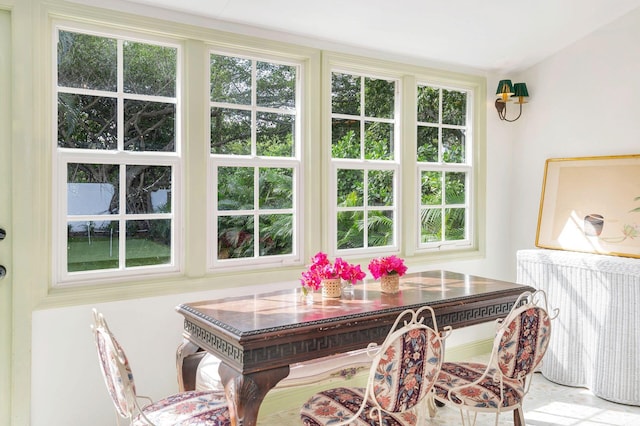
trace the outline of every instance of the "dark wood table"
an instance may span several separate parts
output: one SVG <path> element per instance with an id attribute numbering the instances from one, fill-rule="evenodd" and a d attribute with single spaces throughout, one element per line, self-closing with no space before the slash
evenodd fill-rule
<path id="1" fill-rule="evenodd" d="M 195 370 L 199 358 L 193 354 L 209 352 L 222 359 L 219 372 L 230 406 L 232 421 L 235 425 L 255 426 L 260 405 L 266 393 L 289 374 L 289 364 L 323 357 L 366 347 L 371 342 L 381 343 L 387 335 L 398 314 L 404 310 L 429 305 L 435 310 L 438 326 L 462 327 L 505 317 L 521 292 L 535 289 L 520 284 L 439 270 L 404 275 L 400 281 L 400 292 L 396 294 L 381 293 L 379 283 L 370 279 L 355 286 L 352 295 L 344 295 L 339 299 L 322 299 L 321 294 L 316 294 L 312 305 L 302 301 L 300 288 L 252 295 L 180 304 L 176 309 L 184 318 L 184 343 L 178 350 L 179 383 L 184 391 L 195 387 Z M 189 357 L 197 362 L 186 362 Z"/>

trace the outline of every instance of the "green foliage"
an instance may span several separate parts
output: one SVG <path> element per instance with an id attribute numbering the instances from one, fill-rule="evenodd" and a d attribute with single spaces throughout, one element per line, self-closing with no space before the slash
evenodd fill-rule
<path id="1" fill-rule="evenodd" d="M 218 215 L 218 259 L 228 259 L 254 257 L 254 237 L 253 233 L 254 225 L 254 221 L 253 216 L 240 215 L 238 216 L 226 216 Z"/>
<path id="2" fill-rule="evenodd" d="M 446 90 L 442 90 L 443 106 L 443 124 L 458 125 L 463 127 L 466 123 L 466 118 L 467 96 L 465 92 Z"/>
<path id="3" fill-rule="evenodd" d="M 428 163 L 466 163 L 465 129 L 452 126 L 464 126 L 466 122 L 467 93 L 459 91 L 442 89 L 428 86 L 419 86 L 417 96 L 417 115 L 419 123 L 417 129 L 417 153 L 418 161 Z M 466 239 L 465 208 L 457 207 L 446 207 L 453 205 L 465 205 L 467 189 L 466 184 L 466 173 L 458 172 L 423 171 L 421 177 L 421 203 L 423 207 L 420 212 L 421 226 L 421 242 L 426 243 Z M 441 128 L 441 140 L 438 133 Z"/>
<path id="4" fill-rule="evenodd" d="M 361 77 L 349 74 L 337 73 L 333 72 L 332 75 L 332 112 L 337 114 L 360 115 L 360 109 Z"/>
<path id="5" fill-rule="evenodd" d="M 58 64 L 58 85 L 62 87 L 70 87 L 111 91 L 115 91 L 117 86 L 117 43 L 115 39 L 64 31 L 60 31 L 58 37 L 58 50 L 57 54 Z"/>
<path id="6" fill-rule="evenodd" d="M 365 116 L 369 117 L 388 118 L 394 118 L 395 102 L 395 82 L 381 79 L 374 79 L 367 77 L 365 80 L 364 93 L 365 91 Z"/>
<path id="7" fill-rule="evenodd" d="M 123 41 L 123 89 L 125 93 L 130 93 L 171 97 L 176 97 L 177 52 L 175 48 L 128 41 Z M 151 80 L 149 76 L 156 77 Z"/>
<path id="8" fill-rule="evenodd" d="M 234 108 L 215 106 L 211 108 L 211 153 L 216 154 L 248 156 L 252 154 L 252 127 L 255 127 L 255 152 L 259 157 L 295 157 L 295 138 L 296 67 L 292 66 L 214 54 L 211 57 L 211 101 L 220 103 L 246 106 L 252 104 L 252 93 L 255 88 L 255 123 L 252 123 L 252 112 L 245 107 Z M 218 217 L 218 259 L 225 259 L 290 254 L 293 250 L 293 214 L 266 214 L 271 209 L 293 209 L 293 169 L 268 167 L 218 167 L 218 209 L 229 213 Z M 258 200 L 254 199 L 254 175 L 258 172 Z M 255 217 L 258 217 L 258 234 L 257 248 L 255 242 Z M 239 213 L 247 210 L 261 212 L 256 216 Z M 265 111 L 260 108 L 278 108 L 280 112 Z M 255 76 L 252 80 L 252 71 L 255 67 Z"/>
<path id="9" fill-rule="evenodd" d="M 448 172 L 423 171 L 421 176 L 422 188 L 422 198 L 421 202 L 424 207 L 421 210 L 421 239 L 423 243 L 454 240 L 460 240 L 465 238 L 465 208 L 445 208 L 446 205 L 464 204 L 466 195 L 465 186 L 466 173 Z M 444 223 L 444 238 L 442 233 Z"/>

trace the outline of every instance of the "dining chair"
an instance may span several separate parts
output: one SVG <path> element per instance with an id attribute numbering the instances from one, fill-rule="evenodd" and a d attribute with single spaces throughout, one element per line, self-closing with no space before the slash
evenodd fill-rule
<path id="1" fill-rule="evenodd" d="M 548 346 L 551 332 L 551 320 L 557 317 L 558 309 L 554 310 L 553 316 L 549 316 L 546 294 L 543 290 L 532 292 L 525 292 L 520 295 L 507 317 L 498 321 L 498 326 L 490 358 L 487 364 L 470 362 L 444 362 L 434 386 L 436 401 L 442 404 L 452 406 L 460 409 L 462 424 L 475 425 L 478 413 L 496 413 L 495 425 L 498 424 L 499 414 L 514 411 L 514 424 L 525 426 L 522 408 L 523 400 L 530 388 L 532 376 L 543 357 Z M 436 406 L 430 403 L 429 408 L 431 418 L 436 414 Z"/>
<path id="2" fill-rule="evenodd" d="M 301 419 L 305 426 L 337 426 L 349 424 L 362 426 L 379 425 L 400 425 L 404 426 L 421 424 L 426 410 L 417 408 L 424 402 L 432 402 L 430 396 L 433 385 L 438 376 L 444 353 L 443 341 L 449 335 L 451 328 L 446 326 L 440 333 L 436 323 L 435 313 L 431 307 L 425 306 L 415 311 L 410 309 L 402 312 L 397 318 L 382 345 L 369 344 L 370 353 L 373 358 L 366 387 L 362 388 L 341 387 L 322 391 L 312 396 L 303 406 L 300 413 Z M 425 321 L 431 321 L 432 327 L 425 325 Z"/>
<path id="3" fill-rule="evenodd" d="M 105 383 L 118 415 L 116 419 L 119 426 L 121 419 L 127 419 L 130 425 L 139 426 L 147 425 L 164 426 L 174 425 L 187 426 L 226 426 L 231 424 L 229 412 L 224 392 L 198 391 L 192 391 L 175 394 L 154 402 L 148 397 L 137 395 L 132 371 L 127 358 L 120 345 L 111 332 L 103 315 L 93 308 L 93 317 L 94 323 L 91 327 L 93 331 L 98 354 L 99 362 Z M 150 402 L 141 407 L 138 400 L 144 399 Z"/>

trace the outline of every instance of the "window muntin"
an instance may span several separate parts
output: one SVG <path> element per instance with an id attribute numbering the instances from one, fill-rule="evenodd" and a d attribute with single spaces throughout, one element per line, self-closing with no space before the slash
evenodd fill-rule
<path id="1" fill-rule="evenodd" d="M 67 231 L 60 233 L 57 267 L 59 283 L 82 280 L 177 270 L 175 243 L 176 211 L 173 201 L 176 196 L 176 172 L 180 164 L 177 123 L 179 117 L 177 84 L 179 46 L 102 34 L 89 34 L 80 30 L 57 28 L 56 32 L 57 72 L 57 123 L 56 132 L 60 203 L 57 226 Z"/>
<path id="2" fill-rule="evenodd" d="M 424 84 L 417 84 L 417 151 L 420 209 L 418 229 L 420 229 L 420 248 L 453 248 L 471 245 L 471 197 L 473 169 L 470 144 L 467 137 L 469 133 L 470 91 Z"/>
<path id="3" fill-rule="evenodd" d="M 335 225 L 332 231 L 336 252 L 356 252 L 364 250 L 369 252 L 383 247 L 397 250 L 397 178 L 399 171 L 399 153 L 397 139 L 399 120 L 398 80 L 334 70 L 331 74 L 331 163 L 335 184 L 333 202 L 335 209 Z"/>
<path id="4" fill-rule="evenodd" d="M 301 65 L 262 58 L 243 57 L 217 52 L 210 52 L 211 83 L 210 90 L 210 165 L 214 191 L 211 195 L 213 200 L 213 219 L 210 240 L 215 242 L 209 264 L 213 267 L 241 265 L 248 263 L 273 263 L 297 257 L 299 252 L 299 206 L 301 202 L 300 187 L 300 105 L 299 98 Z"/>

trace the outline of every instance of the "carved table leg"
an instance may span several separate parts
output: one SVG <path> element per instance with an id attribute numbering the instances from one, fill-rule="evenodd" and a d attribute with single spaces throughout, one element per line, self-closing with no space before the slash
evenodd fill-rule
<path id="1" fill-rule="evenodd" d="M 288 376 L 289 372 L 289 366 L 282 367 L 244 375 L 222 362 L 219 367 L 219 374 L 225 389 L 225 393 L 228 400 L 232 426 L 253 426 L 257 425 L 257 419 L 260 406 L 267 392 L 271 389 L 282 379 Z"/>
<path id="2" fill-rule="evenodd" d="M 182 344 L 177 348 L 176 355 L 176 361 L 177 375 L 179 391 L 182 392 L 195 389 L 197 366 L 206 352 L 198 352 L 202 349 L 185 338 Z"/>

